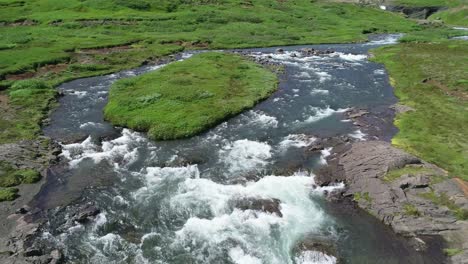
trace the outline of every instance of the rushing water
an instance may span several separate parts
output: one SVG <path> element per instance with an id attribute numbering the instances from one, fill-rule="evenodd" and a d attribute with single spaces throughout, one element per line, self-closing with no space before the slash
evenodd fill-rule
<path id="1" fill-rule="evenodd" d="M 388 36 L 365 44 L 329 45 L 284 47 L 284 54 L 275 53 L 275 48 L 254 49 L 246 50 L 253 56 L 268 58 L 285 66 L 279 90 L 264 102 L 201 135 L 189 139 L 160 142 L 149 141 L 143 134 L 126 129 L 120 130 L 103 121 L 102 109 L 105 104 L 109 87 L 115 80 L 153 70 L 163 66 L 149 66 L 106 76 L 81 79 L 64 84 L 60 87 L 66 94 L 60 100 L 61 105 L 53 115 L 51 125 L 45 128 L 46 134 L 60 141 L 81 135 L 90 135 L 80 143 L 63 144 L 63 156 L 70 168 L 51 175 L 38 198 L 38 204 L 50 210 L 49 230 L 44 233 L 44 238 L 64 250 L 70 262 L 79 263 L 272 263 L 336 263 L 336 258 L 311 250 L 297 251 L 297 244 L 305 238 L 325 238 L 338 246 L 338 252 L 346 263 L 389 263 L 422 263 L 423 258 L 376 221 L 366 216 L 332 212 L 324 198 L 324 191 L 343 188 L 343 184 L 327 187 L 314 187 L 314 176 L 309 171 L 324 164 L 330 148 L 318 153 L 311 153 L 306 148 L 319 137 L 346 135 L 364 141 L 367 136 L 344 117 L 347 108 L 364 107 L 376 112 L 385 110 L 396 101 L 383 67 L 367 60 L 368 49 L 385 44 L 393 43 L 398 36 Z M 69 212 L 55 208 L 77 198 L 83 203 L 91 201 L 102 210 L 94 221 L 86 224 L 72 223 L 63 228 Z M 246 201 L 279 199 L 282 215 L 256 210 L 242 210 L 237 204 Z M 306 57 L 290 55 L 303 47 L 336 50 L 330 55 Z M 183 54 L 182 59 L 191 55 Z"/>

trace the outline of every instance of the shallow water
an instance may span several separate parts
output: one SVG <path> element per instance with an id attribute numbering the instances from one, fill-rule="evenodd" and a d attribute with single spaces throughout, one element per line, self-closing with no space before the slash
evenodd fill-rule
<path id="1" fill-rule="evenodd" d="M 314 187 L 314 176 L 309 171 L 324 164 L 330 148 L 318 153 L 307 152 L 307 147 L 319 137 L 348 135 L 356 140 L 366 140 L 367 135 L 345 118 L 344 112 L 351 107 L 366 108 L 374 112 L 387 111 L 388 106 L 396 102 L 383 67 L 367 60 L 367 51 L 379 45 L 395 43 L 397 36 L 388 36 L 363 44 L 282 47 L 285 53 L 277 54 L 274 48 L 253 49 L 245 50 L 253 56 L 266 57 L 285 66 L 278 91 L 260 104 L 201 135 L 189 139 L 160 142 L 150 141 L 142 134 L 126 129 L 120 130 L 103 121 L 102 109 L 105 105 L 109 87 L 115 80 L 153 70 L 163 66 L 148 66 L 111 75 L 77 80 L 59 86 L 66 94 L 60 100 L 60 107 L 53 113 L 51 125 L 44 129 L 45 134 L 63 142 L 81 135 L 91 135 L 81 142 L 63 145 L 63 157 L 70 167 L 53 172 L 36 200 L 41 207 L 49 209 L 49 227 L 42 238 L 62 248 L 70 262 L 79 263 L 316 263 L 336 263 L 336 257 L 319 254 L 313 250 L 298 252 L 294 249 L 303 238 L 321 237 L 333 242 L 345 263 L 383 263 L 382 258 L 388 263 L 432 263 L 430 259 L 410 249 L 406 242 L 392 234 L 388 229 L 370 217 L 351 210 L 337 213 L 335 207 L 324 200 L 324 192 L 344 186 Z M 90 224 L 70 223 L 65 230 L 62 225 L 68 216 L 68 210 L 53 209 L 76 199 L 82 203 L 91 201 L 103 210 Z M 257 210 L 241 210 L 237 204 L 248 199 L 279 199 L 282 216 Z M 316 49 L 332 49 L 337 52 L 325 56 L 293 57 L 292 53 L 304 47 L 312 47 Z M 187 52 L 181 59 L 189 57 Z"/>

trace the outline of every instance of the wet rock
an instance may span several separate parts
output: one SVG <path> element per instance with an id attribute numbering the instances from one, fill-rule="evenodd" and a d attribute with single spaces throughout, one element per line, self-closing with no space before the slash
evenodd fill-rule
<path id="1" fill-rule="evenodd" d="M 328 256 L 332 256 L 337 258 L 337 262 L 335 263 L 341 263 L 341 262 L 337 256 L 338 256 L 337 250 L 334 241 L 325 238 L 325 237 L 315 235 L 311 235 L 306 238 L 298 243 L 295 247 L 294 250 L 299 256 L 300 252 L 309 251 L 314 251 L 319 252 Z"/>
<path id="2" fill-rule="evenodd" d="M 370 113 L 366 110 L 364 109 L 352 109 L 346 112 L 348 118 L 353 119 L 357 119 L 355 118 L 361 117 Z"/>
<path id="3" fill-rule="evenodd" d="M 284 49 L 280 48 L 278 48 L 277 50 L 276 48 L 276 53 L 282 54 L 283 52 L 284 54 Z"/>
<path id="4" fill-rule="evenodd" d="M 281 212 L 280 200 L 278 199 L 249 198 L 245 198 L 245 199 L 238 200 L 234 202 L 234 207 L 243 210 L 253 210 L 265 212 L 272 214 L 275 214 L 281 217 L 283 216 Z"/>
<path id="5" fill-rule="evenodd" d="M 86 204 L 78 209 L 78 211 L 74 217 L 72 219 L 78 222 L 83 223 L 87 221 L 91 218 L 94 217 L 100 213 L 100 210 L 96 207 L 94 205 Z"/>
<path id="6" fill-rule="evenodd" d="M 40 256 L 43 255 L 41 250 L 40 250 L 36 248 L 29 248 L 22 254 L 26 257 Z"/>
<path id="7" fill-rule="evenodd" d="M 425 188 L 429 186 L 431 181 L 430 182 L 430 177 L 426 175 L 414 175 L 405 174 L 400 177 L 395 184 L 401 188 L 401 189 L 412 188 Z"/>
<path id="8" fill-rule="evenodd" d="M 313 48 L 304 48 L 300 50 L 300 52 L 302 55 L 303 56 L 319 56 L 326 55 L 334 53 L 335 52 L 329 49 L 325 50 L 317 50 Z"/>
<path id="9" fill-rule="evenodd" d="M 15 211 L 15 214 L 25 214 L 29 211 L 25 208 L 23 207 L 20 208 Z"/>
<path id="10" fill-rule="evenodd" d="M 51 259 L 50 264 L 58 264 L 63 263 L 63 256 L 59 249 L 54 249 L 50 254 Z"/>

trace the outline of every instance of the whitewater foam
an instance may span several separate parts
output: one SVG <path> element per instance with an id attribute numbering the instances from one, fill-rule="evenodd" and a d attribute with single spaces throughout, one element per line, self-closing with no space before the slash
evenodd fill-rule
<path id="1" fill-rule="evenodd" d="M 271 151 L 271 147 L 268 143 L 253 141 L 245 139 L 235 141 L 224 146 L 219 152 L 220 160 L 228 166 L 228 170 L 231 174 L 244 172 L 248 172 L 254 169 L 260 169 L 269 163 L 269 160 L 272 156 Z"/>
<path id="2" fill-rule="evenodd" d="M 81 143 L 75 143 L 66 145 L 62 145 L 62 156 L 69 160 L 69 164 L 71 168 L 75 167 L 85 159 L 89 159 L 96 163 L 106 160 L 115 167 L 118 168 L 122 165 L 127 166 L 133 163 L 138 158 L 138 149 L 135 147 L 144 142 L 149 144 L 146 139 L 136 132 L 133 132 L 127 129 L 123 129 L 121 137 L 120 137 L 110 141 L 106 141 L 102 142 L 102 146 L 99 146 L 93 142 L 91 137 L 89 137 Z M 121 162 L 117 162 L 118 159 Z"/>
<path id="3" fill-rule="evenodd" d="M 250 119 L 249 123 L 252 124 L 264 127 L 271 127 L 275 128 L 278 126 L 278 122 L 276 118 L 277 117 L 270 116 L 260 111 L 255 111 L 251 110 L 247 113 Z"/>
<path id="4" fill-rule="evenodd" d="M 316 139 L 316 138 L 308 136 L 304 134 L 291 134 L 287 136 L 279 143 L 279 149 L 283 151 L 286 150 L 291 147 L 299 148 L 306 147 L 313 143 Z"/>
<path id="5" fill-rule="evenodd" d="M 339 109 L 335 110 L 327 106 L 326 108 L 312 107 L 310 108 L 313 113 L 315 114 L 311 115 L 304 120 L 303 123 L 309 123 L 316 122 L 320 120 L 324 119 L 331 116 L 336 113 L 341 113 L 347 111 L 347 109 Z"/>

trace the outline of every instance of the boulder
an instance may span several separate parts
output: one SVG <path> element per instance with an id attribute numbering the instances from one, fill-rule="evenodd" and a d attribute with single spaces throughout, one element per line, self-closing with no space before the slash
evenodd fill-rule
<path id="1" fill-rule="evenodd" d="M 234 203 L 234 207 L 243 210 L 252 210 L 266 212 L 271 214 L 275 214 L 280 217 L 282 217 L 283 216 L 281 212 L 280 200 L 278 199 L 253 198 L 243 198 L 245 199 L 236 200 Z"/>

